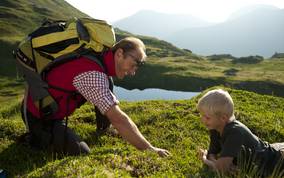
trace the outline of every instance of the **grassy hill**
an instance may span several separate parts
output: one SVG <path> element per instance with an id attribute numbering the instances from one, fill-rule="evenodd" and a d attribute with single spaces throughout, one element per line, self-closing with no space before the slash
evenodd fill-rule
<path id="1" fill-rule="evenodd" d="M 145 66 L 142 66 L 135 76 L 127 78 L 123 80 L 116 80 L 115 83 L 129 89 L 137 88 L 141 89 L 150 88 L 161 88 L 170 90 L 189 91 L 201 91 L 206 88 L 218 85 L 222 85 L 244 90 L 252 91 L 263 94 L 269 94 L 284 97 L 284 58 L 265 59 L 258 63 L 249 64 L 245 63 L 236 63 L 234 59 L 226 59 L 211 60 L 208 58 L 196 58 L 189 56 L 181 56 L 179 57 L 165 57 L 159 58 L 153 57 L 148 60 Z"/>
<path id="2" fill-rule="evenodd" d="M 199 114 L 196 110 L 196 103 L 200 95 L 190 100 L 164 101 L 122 102 L 120 106 L 134 121 L 145 137 L 154 145 L 168 149 L 173 155 L 167 158 L 160 158 L 155 153 L 137 151 L 134 147 L 126 143 L 120 136 L 109 134 L 99 137 L 95 133 L 96 129 L 94 115 L 92 111 L 92 106 L 85 104 L 69 118 L 69 126 L 75 130 L 80 136 L 85 141 L 90 145 L 91 150 L 91 154 L 87 156 L 74 157 L 70 156 L 64 158 L 58 157 L 47 152 L 31 150 L 26 146 L 17 143 L 17 138 L 25 131 L 24 126 L 20 117 L 20 95 L 14 92 L 14 97 L 2 95 L 0 113 L 0 168 L 5 170 L 9 177 L 134 177 L 219 177 L 205 168 L 197 158 L 196 150 L 200 147 L 207 147 L 209 140 L 206 129 L 200 122 Z M 226 88 L 232 96 L 235 102 L 236 112 L 237 118 L 250 127 L 252 131 L 261 138 L 270 142 L 283 141 L 284 135 L 284 99 L 276 97 L 256 94 L 252 92 L 237 90 Z M 15 87 L 19 85 L 17 81 L 11 82 L 6 81 L 5 88 L 11 91 L 18 92 Z"/>
<path id="3" fill-rule="evenodd" d="M 0 67 L 0 75 L 11 76 L 15 76 L 16 74 L 15 62 L 11 52 L 16 48 L 18 42 L 22 40 L 25 36 L 40 25 L 45 18 L 54 19 L 67 19 L 74 16 L 79 17 L 86 17 L 87 15 L 81 12 L 63 0 L 28 0 L 30 1 L 22 0 L 1 0 L 0 3 Z"/>
<path id="4" fill-rule="evenodd" d="M 26 34 L 31 32 L 31 30 L 36 28 L 45 18 L 56 19 L 65 19 L 69 18 L 73 16 L 80 17 L 86 17 L 87 15 L 81 12 L 63 0 L 58 0 L 54 1 L 50 0 L 32 0 L 28 1 L 24 0 L 1 0 L 0 5 L 1 18 L 0 19 L 1 26 L 0 27 L 0 35 L 1 33 L 0 39 L 6 41 L 12 42 L 21 40 Z"/>
<path id="5" fill-rule="evenodd" d="M 82 17 L 86 16 L 62 0 L 32 0 L 28 1 L 20 0 L 0 0 L 0 96 L 0 169 L 7 171 L 8 177 L 153 177 L 212 177 L 217 176 L 202 166 L 201 162 L 196 158 L 196 151 L 198 147 L 207 147 L 208 141 L 207 130 L 201 124 L 195 106 L 200 95 L 190 100 L 164 101 L 122 102 L 120 106 L 135 122 L 140 130 L 150 142 L 157 146 L 169 149 L 173 156 L 166 158 L 161 158 L 150 152 L 141 152 L 136 150 L 118 136 L 110 134 L 99 137 L 95 135 L 96 127 L 92 106 L 86 104 L 76 111 L 69 120 L 69 124 L 90 146 L 92 150 L 90 156 L 70 157 L 61 158 L 47 152 L 31 150 L 25 146 L 17 143 L 18 137 L 26 131 L 20 117 L 20 104 L 23 92 L 23 81 L 15 79 L 16 70 L 11 53 L 17 42 L 38 25 L 46 17 L 55 19 L 73 16 Z M 219 57 L 215 58 L 198 56 L 187 50 L 180 49 L 167 42 L 150 37 L 138 36 L 146 43 L 149 58 L 147 64 L 140 69 L 136 76 L 122 81 L 117 79 L 115 84 L 128 88 L 146 88 L 153 87 L 176 90 L 195 91 L 200 91 L 212 86 L 221 85 L 275 95 L 284 96 L 284 58 L 265 59 L 257 63 L 249 64 L 236 62 L 234 58 Z M 226 88 L 230 93 L 235 101 L 237 118 L 248 126 L 261 138 L 270 142 L 283 141 L 284 135 L 284 99 L 279 97 L 263 95 L 245 91 Z M 126 36 L 136 36 L 120 29 L 115 29 L 118 40 Z"/>

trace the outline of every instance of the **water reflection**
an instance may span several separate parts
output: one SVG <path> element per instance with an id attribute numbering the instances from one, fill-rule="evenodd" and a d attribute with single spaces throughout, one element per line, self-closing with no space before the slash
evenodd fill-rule
<path id="1" fill-rule="evenodd" d="M 188 92 L 176 91 L 172 91 L 161 89 L 153 89 L 137 90 L 139 89 L 128 90 L 121 87 L 115 86 L 114 88 L 114 92 L 116 96 L 119 100 L 135 101 L 142 100 L 172 100 L 185 99 L 189 99 L 199 94 L 199 92 Z"/>

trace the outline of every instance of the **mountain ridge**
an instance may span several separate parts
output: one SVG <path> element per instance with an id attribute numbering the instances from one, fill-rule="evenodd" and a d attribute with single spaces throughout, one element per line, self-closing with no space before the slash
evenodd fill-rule
<path id="1" fill-rule="evenodd" d="M 280 52 L 284 51 L 284 21 L 278 19 L 284 19 L 284 10 L 280 9 L 274 10 L 268 10 L 263 11 L 255 10 L 237 18 L 229 20 L 223 23 L 218 24 L 209 27 L 203 28 L 185 29 L 174 34 L 166 39 L 179 47 L 188 48 L 199 54 L 209 55 L 225 53 L 240 57 L 240 56 L 257 55 L 268 57 L 272 56 L 276 52 Z M 184 40 L 189 39 L 191 40 Z"/>
<path id="2" fill-rule="evenodd" d="M 122 29 L 126 29 L 132 33 L 140 34 L 143 35 L 154 36 L 158 38 L 165 39 L 165 37 L 172 33 L 178 29 L 182 29 L 190 27 L 196 27 L 207 26 L 211 24 L 212 23 L 207 22 L 204 20 L 198 18 L 191 15 L 179 14 L 169 14 L 158 12 L 151 10 L 143 10 L 139 11 L 133 15 L 117 21 L 112 24 L 117 27 Z"/>
<path id="3" fill-rule="evenodd" d="M 210 23 L 200 26 L 192 24 L 187 27 L 182 23 L 177 20 L 166 20 L 167 24 L 162 20 L 158 20 L 161 13 L 151 11 L 143 11 L 144 13 L 138 13 L 114 23 L 115 26 L 119 27 L 128 27 L 126 28 L 130 33 L 146 34 L 150 36 L 154 36 L 167 41 L 175 45 L 180 48 L 184 48 L 192 50 L 193 52 L 201 55 L 224 54 L 231 54 L 238 57 L 253 55 L 260 55 L 266 57 L 270 57 L 276 52 L 284 52 L 284 20 L 284 10 L 273 6 L 265 5 L 258 5 L 256 6 L 249 6 L 233 13 L 225 22 L 219 23 Z M 167 16 L 162 19 L 176 18 L 172 15 L 168 14 L 163 14 Z M 175 22 L 179 22 L 185 26 L 174 26 Z M 173 25 L 176 29 L 172 29 Z M 145 15 L 146 12 L 150 13 Z"/>

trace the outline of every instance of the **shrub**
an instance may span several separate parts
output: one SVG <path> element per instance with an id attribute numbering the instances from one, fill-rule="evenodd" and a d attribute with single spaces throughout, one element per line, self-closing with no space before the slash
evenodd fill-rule
<path id="1" fill-rule="evenodd" d="M 238 59 L 233 60 L 233 63 L 240 63 L 253 64 L 258 63 L 264 60 L 265 59 L 261 56 L 257 55 L 255 56 L 251 56 L 236 58 Z"/>
<path id="2" fill-rule="evenodd" d="M 274 55 L 271 56 L 271 58 L 284 58 L 284 53 L 279 53 L 275 52 Z"/>
<path id="3" fill-rule="evenodd" d="M 210 60 L 214 60 L 229 59 L 236 59 L 236 57 L 235 57 L 230 54 L 216 54 L 212 55 L 206 57 Z"/>

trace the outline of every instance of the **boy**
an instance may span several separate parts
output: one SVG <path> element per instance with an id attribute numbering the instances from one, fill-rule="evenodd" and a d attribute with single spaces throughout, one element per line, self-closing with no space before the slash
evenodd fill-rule
<path id="1" fill-rule="evenodd" d="M 236 167 L 237 159 L 239 157 L 238 166 L 241 167 L 240 160 L 245 161 L 251 165 L 256 164 L 258 169 L 256 173 L 260 176 L 267 176 L 271 174 L 275 168 L 283 172 L 284 166 L 283 156 L 284 150 L 284 143 L 269 144 L 262 141 L 256 136 L 242 123 L 236 120 L 234 113 L 234 103 L 229 93 L 221 89 L 217 89 L 208 92 L 198 101 L 197 108 L 201 115 L 201 121 L 210 131 L 210 143 L 209 150 L 199 149 L 199 158 L 207 165 L 217 171 L 224 173 L 231 171 Z"/>

